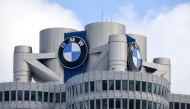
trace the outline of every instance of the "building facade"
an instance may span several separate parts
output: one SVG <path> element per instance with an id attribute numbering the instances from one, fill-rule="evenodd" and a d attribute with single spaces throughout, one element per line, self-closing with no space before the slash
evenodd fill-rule
<path id="1" fill-rule="evenodd" d="M 190 96 L 178 94 L 171 94 L 171 75 L 170 68 L 171 66 L 169 58 L 154 58 L 152 62 L 147 62 L 147 38 L 144 36 L 136 34 L 126 34 L 125 26 L 121 24 L 112 22 L 99 22 L 86 25 L 84 31 L 80 31 L 69 28 L 49 28 L 40 31 L 39 53 L 32 53 L 32 47 L 28 46 L 16 46 L 14 50 L 14 60 L 13 64 L 14 66 L 13 70 L 14 76 L 13 75 L 14 82 L 4 83 L 0 83 L 0 109 L 190 109 Z M 31 82 L 33 78 L 35 82 Z"/>

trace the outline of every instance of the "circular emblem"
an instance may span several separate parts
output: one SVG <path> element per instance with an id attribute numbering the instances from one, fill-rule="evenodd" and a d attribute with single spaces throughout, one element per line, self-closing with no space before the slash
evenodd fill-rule
<path id="1" fill-rule="evenodd" d="M 58 53 L 59 60 L 62 65 L 63 66 L 70 69 L 76 68 L 80 66 L 85 60 L 87 56 L 88 52 L 88 48 L 85 42 L 82 38 L 75 36 L 71 36 L 73 37 L 70 37 L 64 40 L 60 46 Z"/>
<path id="2" fill-rule="evenodd" d="M 129 46 L 128 60 L 128 64 L 129 64 L 131 70 L 136 71 L 140 71 L 141 69 L 142 61 L 140 51 L 140 49 L 137 43 L 131 43 Z"/>

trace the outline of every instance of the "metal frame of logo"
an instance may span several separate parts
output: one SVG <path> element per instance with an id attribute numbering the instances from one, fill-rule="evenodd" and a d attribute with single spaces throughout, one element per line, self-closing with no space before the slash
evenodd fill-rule
<path id="1" fill-rule="evenodd" d="M 60 64 L 64 67 L 69 69 L 73 69 L 78 67 L 83 64 L 87 57 L 88 53 L 88 47 L 85 41 L 81 38 L 77 36 L 72 36 L 70 37 L 65 39 L 61 44 L 58 51 L 58 56 Z M 80 55 L 77 60 L 76 60 L 72 62 L 67 61 L 64 57 L 63 55 L 63 51 L 67 44 L 68 44 L 70 43 L 77 43 L 79 46 L 81 51 Z"/>
<path id="2" fill-rule="evenodd" d="M 132 71 L 140 71 L 142 66 L 142 58 L 141 54 L 140 49 L 137 43 L 133 42 L 129 44 L 128 47 L 128 62 L 129 66 Z M 139 51 L 141 59 L 141 62 L 139 67 L 136 67 L 133 61 L 133 50 L 136 49 Z"/>

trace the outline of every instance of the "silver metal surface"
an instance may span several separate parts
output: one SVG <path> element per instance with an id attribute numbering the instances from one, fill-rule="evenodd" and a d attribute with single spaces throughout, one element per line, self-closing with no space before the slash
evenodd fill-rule
<path id="1" fill-rule="evenodd" d="M 121 24 L 112 22 L 98 22 L 96 23 L 92 23 L 85 26 L 86 34 L 87 44 L 89 48 L 90 49 L 98 47 L 104 45 L 108 43 L 109 36 L 113 34 L 118 34 L 125 35 L 125 26 Z M 88 72 L 93 65 L 99 56 L 101 54 L 99 53 L 95 54 L 91 54 L 88 56 L 87 63 L 87 70 Z M 95 69 L 96 70 L 107 70 L 108 68 L 108 53 L 102 60 L 99 64 Z"/>
<path id="2" fill-rule="evenodd" d="M 61 43 L 64 41 L 64 33 L 78 31 L 73 29 L 67 28 L 49 28 L 47 29 L 41 30 L 40 33 L 40 51 L 38 52 L 43 53 L 55 53 L 57 54 Z M 59 76 L 60 83 L 63 83 L 64 79 L 64 72 L 63 68 L 59 62 L 58 58 L 54 58 L 56 59 L 49 59 L 42 62 L 43 64 L 54 72 Z"/>
<path id="3" fill-rule="evenodd" d="M 110 47 L 109 52 L 109 70 L 118 71 L 126 71 L 127 69 L 127 40 L 125 35 L 122 35 L 116 34 L 114 35 L 110 35 L 109 38 L 109 49 Z"/>

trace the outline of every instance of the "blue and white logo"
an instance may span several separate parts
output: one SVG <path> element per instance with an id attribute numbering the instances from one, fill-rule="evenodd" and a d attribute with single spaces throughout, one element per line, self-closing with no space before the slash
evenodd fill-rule
<path id="1" fill-rule="evenodd" d="M 81 53 L 81 50 L 78 44 L 74 43 L 70 43 L 66 45 L 63 51 L 63 55 L 66 60 L 70 62 L 72 62 L 78 59 Z"/>
<path id="2" fill-rule="evenodd" d="M 138 49 L 134 49 L 133 52 L 133 62 L 134 64 L 138 69 L 141 65 L 141 59 L 140 54 Z"/>
<path id="3" fill-rule="evenodd" d="M 79 37 L 75 36 L 71 36 L 73 37 L 70 37 L 66 39 L 61 43 L 58 53 L 59 60 L 60 64 L 66 68 L 73 69 L 79 67 L 86 59 L 88 53 L 88 49 L 87 45 L 83 39 Z"/>

